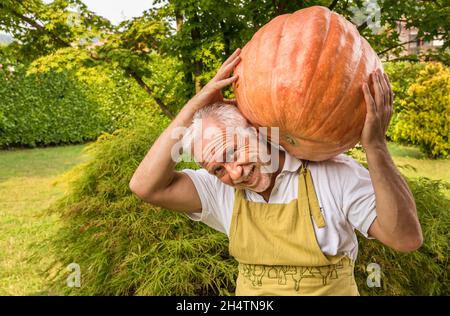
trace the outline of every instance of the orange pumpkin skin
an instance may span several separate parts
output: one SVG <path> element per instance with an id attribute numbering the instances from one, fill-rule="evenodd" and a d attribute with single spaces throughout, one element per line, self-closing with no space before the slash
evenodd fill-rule
<path id="1" fill-rule="evenodd" d="M 278 16 L 260 29 L 241 51 L 241 61 L 234 71 L 239 77 L 234 86 L 238 107 L 246 118 L 256 127 L 279 127 L 280 144 L 296 158 L 318 161 L 329 159 L 351 148 L 359 141 L 366 115 L 366 107 L 362 90 L 362 84 L 368 81 L 370 73 L 377 68 L 382 69 L 382 65 L 377 55 L 364 38 L 360 36 L 355 26 L 340 15 L 320 6 L 313 6 L 293 13 Z"/>

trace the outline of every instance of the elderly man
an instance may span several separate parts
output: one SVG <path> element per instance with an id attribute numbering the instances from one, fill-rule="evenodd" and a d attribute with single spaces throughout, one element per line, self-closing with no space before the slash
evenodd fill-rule
<path id="1" fill-rule="evenodd" d="M 199 220 L 228 235 L 230 253 L 239 263 L 236 295 L 359 295 L 353 273 L 358 247 L 355 229 L 368 238 L 373 238 L 396 250 L 406 252 L 415 250 L 422 245 L 422 234 L 412 194 L 393 163 L 387 149 L 385 135 L 392 111 L 392 94 L 387 77 L 378 70 L 370 75 L 373 94 L 366 83 L 362 88 L 367 106 L 367 115 L 360 142 L 366 151 L 369 172 L 349 157 L 341 155 L 327 161 L 317 162 L 300 161 L 283 150 L 281 146 L 268 145 L 269 152 L 259 150 L 255 143 L 250 141 L 238 142 L 236 137 L 224 137 L 230 127 L 248 127 L 248 123 L 235 106 L 222 102 L 221 89 L 234 82 L 238 76 L 228 77 L 240 60 L 238 48 L 223 64 L 214 78 L 195 96 L 188 102 L 154 144 L 139 166 L 130 182 L 130 188 L 138 197 L 152 204 L 185 213 L 194 220 Z M 193 152 L 202 169 L 176 172 L 172 153 L 182 137 L 173 137 L 174 131 L 188 126 L 188 140 L 201 149 Z"/>

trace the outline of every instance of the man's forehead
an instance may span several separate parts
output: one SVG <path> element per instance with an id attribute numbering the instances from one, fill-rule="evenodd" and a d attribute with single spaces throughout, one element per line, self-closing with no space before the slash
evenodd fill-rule
<path id="1" fill-rule="evenodd" d="M 205 163 L 216 161 L 222 161 L 224 153 L 226 152 L 228 148 L 235 148 L 235 141 L 226 137 L 221 137 L 224 135 L 219 134 L 211 139 L 206 139 L 208 138 L 203 139 L 203 145 L 200 151 L 201 155 L 200 159 Z"/>
<path id="2" fill-rule="evenodd" d="M 222 159 L 222 157 L 229 148 L 233 148 L 240 147 L 244 145 L 249 145 L 253 138 L 257 143 L 256 130 L 246 126 L 242 127 L 225 126 L 219 123 L 214 119 L 208 119 L 202 120 L 200 132 L 195 139 L 194 144 L 194 149 L 196 161 L 205 163 L 212 160 Z"/>
<path id="3" fill-rule="evenodd" d="M 207 121 L 203 121 L 201 132 L 201 136 L 202 140 L 208 140 L 213 139 L 225 133 L 226 131 L 225 127 L 219 125 L 215 122 L 212 120 L 205 120 Z"/>

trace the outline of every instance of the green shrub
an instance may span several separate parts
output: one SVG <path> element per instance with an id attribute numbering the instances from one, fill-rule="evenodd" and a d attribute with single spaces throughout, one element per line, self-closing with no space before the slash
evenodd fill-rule
<path id="1" fill-rule="evenodd" d="M 377 241 L 368 240 L 363 237 L 359 238 L 359 258 L 356 263 L 355 274 L 361 295 L 450 295 L 450 282 L 448 277 L 449 261 L 450 219 L 448 215 L 450 208 L 450 199 L 443 193 L 450 188 L 449 183 L 422 178 L 414 180 L 409 180 L 408 183 L 414 195 L 423 232 L 424 244 L 419 250 L 408 254 L 399 253 L 383 245 Z M 369 288 L 366 284 L 367 275 L 366 268 L 369 263 L 377 263 L 381 269 L 381 287 Z"/>
<path id="2" fill-rule="evenodd" d="M 100 111 L 98 103 L 87 95 L 85 89 L 68 74 L 62 73 L 49 73 L 38 76 L 25 76 L 23 69 L 16 67 L 16 71 L 12 75 L 6 71 L 0 71 L 0 110 L 1 115 L 0 126 L 0 145 L 27 145 L 31 146 L 63 143 L 80 142 L 93 139 L 103 131 L 106 123 L 105 118 Z"/>
<path id="3" fill-rule="evenodd" d="M 415 83 L 412 83 L 407 90 L 404 98 L 400 100 L 400 105 L 401 109 L 397 117 L 397 121 L 392 132 L 392 140 L 399 142 L 408 142 L 419 146 L 424 153 L 433 158 L 450 156 L 450 68 L 444 66 L 438 63 L 428 63 L 424 69 L 420 71 Z"/>
<path id="4" fill-rule="evenodd" d="M 155 113 L 153 123 L 137 124 L 132 129 L 122 130 L 108 136 L 101 137 L 89 150 L 94 159 L 71 173 L 74 177 L 71 194 L 52 207 L 52 211 L 61 214 L 64 225 L 56 236 L 52 236 L 45 247 L 49 247 L 59 260 L 50 271 L 57 271 L 52 283 L 67 294 L 76 295 L 226 295 L 234 293 L 236 271 L 236 262 L 228 255 L 228 242 L 226 236 L 211 229 L 200 223 L 194 222 L 183 215 L 146 204 L 134 197 L 128 189 L 128 183 L 135 169 L 153 142 L 168 123 L 166 119 Z M 409 254 L 402 254 L 391 250 L 375 241 L 362 240 L 356 267 L 356 275 L 362 295 L 450 295 L 448 278 L 449 226 L 448 211 L 450 207 L 450 201 L 441 191 L 443 184 L 425 179 L 420 179 L 409 182 L 417 201 L 417 206 L 425 237 L 424 245 L 419 251 Z M 369 289 L 365 284 L 367 276 L 366 267 L 371 262 L 379 263 L 382 270 L 382 288 Z M 81 266 L 82 281 L 81 288 L 70 288 L 64 285 L 69 273 L 64 268 L 73 261 Z M 183 162 L 178 168 L 190 166 Z"/>
<path id="5" fill-rule="evenodd" d="M 405 61 L 400 61 L 396 62 L 387 62 L 383 64 L 384 70 L 388 74 L 392 88 L 394 94 L 393 113 L 390 124 L 387 134 L 388 138 L 392 140 L 393 136 L 393 132 L 398 122 L 398 115 L 403 109 L 401 101 L 405 99 L 408 90 L 411 85 L 416 82 L 418 76 L 421 70 L 425 68 L 426 63 L 413 62 Z"/>
<path id="6" fill-rule="evenodd" d="M 417 62 L 401 61 L 397 61 L 395 62 L 387 62 L 383 63 L 384 70 L 388 74 L 392 87 L 394 93 L 396 97 L 400 99 L 404 99 L 406 97 L 408 88 L 414 83 L 419 76 L 420 72 L 426 67 L 427 63 L 423 62 L 421 63 Z M 400 106 L 399 102 L 396 104 Z"/>

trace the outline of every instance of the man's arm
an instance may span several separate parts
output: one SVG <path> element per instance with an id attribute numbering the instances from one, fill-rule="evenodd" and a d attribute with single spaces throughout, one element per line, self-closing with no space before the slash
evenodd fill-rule
<path id="1" fill-rule="evenodd" d="M 180 140 L 172 136 L 173 131 L 179 127 L 188 127 L 195 112 L 194 106 L 187 104 L 179 113 L 169 126 L 159 137 L 154 143 L 136 170 L 129 184 L 131 191 L 141 199 L 152 204 L 179 211 L 185 210 L 199 211 L 201 208 L 201 203 L 194 185 L 188 176 L 180 172 L 175 171 L 176 162 L 172 161 L 171 152 L 172 148 Z"/>
<path id="2" fill-rule="evenodd" d="M 175 171 L 176 162 L 172 158 L 171 153 L 172 149 L 180 140 L 182 136 L 177 138 L 173 137 L 173 133 L 177 128 L 188 127 L 191 123 L 194 115 L 197 110 L 209 104 L 222 100 L 221 90 L 233 82 L 237 79 L 237 75 L 228 78 L 235 66 L 240 62 L 239 52 L 239 48 L 225 61 L 214 78 L 196 95 L 186 104 L 169 126 L 159 137 L 155 142 L 135 172 L 129 184 L 132 192 L 145 201 L 159 206 L 178 211 L 201 211 L 201 201 L 192 180 L 184 173 Z"/>
<path id="3" fill-rule="evenodd" d="M 362 86 L 367 107 L 367 115 L 361 138 L 361 143 L 365 149 L 371 178 L 375 193 L 377 217 L 367 232 L 384 244 L 398 251 L 407 252 L 417 250 L 423 243 L 422 231 L 418 218 L 414 198 L 407 184 L 395 166 L 388 151 L 385 136 L 392 112 L 393 95 L 387 76 L 378 71 L 371 75 L 372 87 L 375 93 L 373 98 L 367 85 Z"/>

